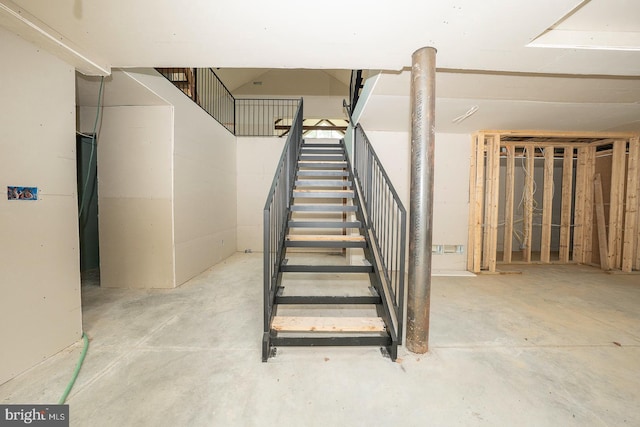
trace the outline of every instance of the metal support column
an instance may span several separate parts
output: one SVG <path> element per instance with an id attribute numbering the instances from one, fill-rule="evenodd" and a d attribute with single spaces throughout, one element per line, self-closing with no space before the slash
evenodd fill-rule
<path id="1" fill-rule="evenodd" d="M 415 353 L 426 353 L 428 349 L 430 301 L 432 244 L 432 225 L 434 180 L 435 76 L 436 69 L 435 65 L 436 49 L 432 47 L 423 47 L 412 54 L 411 87 L 411 168 L 408 283 L 407 332 L 407 349 Z"/>

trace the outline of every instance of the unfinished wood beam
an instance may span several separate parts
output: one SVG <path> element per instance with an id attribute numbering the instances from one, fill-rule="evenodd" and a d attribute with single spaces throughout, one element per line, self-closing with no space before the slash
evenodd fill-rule
<path id="1" fill-rule="evenodd" d="M 468 230 L 467 255 L 467 269 L 470 271 L 474 271 L 474 258 L 475 254 L 474 250 L 475 244 L 475 207 L 476 181 L 477 159 L 477 135 L 473 135 L 471 139 L 470 156 L 469 194 L 469 207 Z"/>
<path id="2" fill-rule="evenodd" d="M 523 211 L 523 260 L 528 263 L 531 262 L 532 242 L 533 220 L 534 192 L 534 155 L 535 147 L 531 146 L 527 146 L 525 149 L 526 164 L 525 169 L 525 181 Z"/>
<path id="3" fill-rule="evenodd" d="M 579 138 L 618 139 L 624 139 L 634 137 L 638 135 L 631 132 L 603 132 L 581 131 L 549 131 L 527 130 L 504 130 L 486 129 L 481 132 L 488 134 L 500 134 L 504 136 L 534 137 L 557 138 Z"/>
<path id="4" fill-rule="evenodd" d="M 484 168 L 485 139 L 484 134 L 479 134 L 477 138 L 476 149 L 476 164 L 475 195 L 474 199 L 475 204 L 474 211 L 474 244 L 473 272 L 477 273 L 481 271 L 483 224 L 482 220 L 483 216 L 484 184 Z"/>
<path id="5" fill-rule="evenodd" d="M 574 262 L 584 263 L 584 232 L 585 228 L 584 224 L 585 208 L 585 197 L 587 189 L 586 174 L 587 176 L 587 147 L 582 147 L 577 150 L 576 182 L 575 199 L 574 224 L 573 260 Z"/>
<path id="6" fill-rule="evenodd" d="M 505 196 L 504 219 L 505 224 L 504 228 L 503 245 L 503 263 L 511 263 L 512 259 L 513 225 L 514 194 L 515 184 L 515 146 L 511 144 L 507 144 L 505 147 L 507 151 L 505 183 Z"/>
<path id="7" fill-rule="evenodd" d="M 492 138 L 490 148 L 491 152 L 490 161 L 491 159 L 490 167 L 492 171 L 491 175 L 490 192 L 490 201 L 488 207 L 490 212 L 489 219 L 489 258 L 488 268 L 490 272 L 496 272 L 497 256 L 497 249 L 499 206 L 499 189 L 500 155 L 500 135 L 496 135 Z"/>
<path id="8" fill-rule="evenodd" d="M 485 159 L 485 192 L 484 196 L 485 200 L 484 205 L 483 234 L 482 257 L 482 269 L 486 270 L 489 269 L 490 259 L 491 235 L 491 219 L 492 213 L 491 209 L 492 199 L 492 185 L 494 172 L 495 172 L 492 166 L 493 162 L 493 144 L 494 136 L 489 135 L 485 135 L 483 143 L 484 143 L 486 152 Z"/>
<path id="9" fill-rule="evenodd" d="M 606 227 L 604 207 L 602 185 L 600 174 L 595 174 L 594 185 L 595 203 L 597 224 L 598 240 L 600 256 L 600 265 L 603 270 L 609 270 L 610 268 L 608 252 L 608 247 Z"/>
<path id="10" fill-rule="evenodd" d="M 541 262 L 546 263 L 550 263 L 551 222 L 552 224 L 552 206 L 554 186 L 553 180 L 554 160 L 554 148 L 550 147 L 546 147 L 544 150 L 544 174 L 542 226 L 541 245 Z"/>
<path id="11" fill-rule="evenodd" d="M 639 232 L 638 227 L 638 194 L 639 176 L 640 172 L 639 168 L 640 158 L 640 138 L 636 137 L 629 140 L 629 148 L 627 172 L 625 220 L 622 254 L 622 271 L 627 272 L 632 272 L 634 261 L 634 251 Z"/>
<path id="12" fill-rule="evenodd" d="M 634 246 L 635 260 L 634 262 L 636 270 L 640 270 L 640 214 L 638 214 L 637 219 L 636 230 L 637 230 L 635 242 Z M 640 196 L 638 199 L 638 206 L 637 211 L 640 212 Z M 640 175 L 638 179 L 640 181 Z"/>
<path id="13" fill-rule="evenodd" d="M 560 262 L 569 263 L 570 248 L 571 226 L 573 171 L 573 155 L 574 151 L 573 147 L 564 147 L 563 162 L 562 189 L 560 237 L 559 244 L 559 258 Z"/>
<path id="14" fill-rule="evenodd" d="M 592 263 L 593 241 L 594 211 L 594 192 L 593 181 L 595 177 L 596 147 L 594 146 L 587 147 L 587 160 L 586 177 L 587 185 L 585 195 L 584 230 L 583 251 L 584 263 Z"/>
<path id="15" fill-rule="evenodd" d="M 622 243 L 623 229 L 622 231 L 624 208 L 624 194 L 626 161 L 626 140 L 616 140 L 613 145 L 610 199 L 608 245 L 609 255 L 609 260 L 608 264 L 610 268 L 620 268 L 622 259 Z"/>

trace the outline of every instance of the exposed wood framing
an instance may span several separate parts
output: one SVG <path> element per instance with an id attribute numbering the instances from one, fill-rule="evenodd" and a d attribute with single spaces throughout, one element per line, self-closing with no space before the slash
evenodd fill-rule
<path id="1" fill-rule="evenodd" d="M 565 263 L 569 263 L 570 248 L 571 226 L 573 171 L 573 155 L 574 151 L 573 147 L 565 147 L 563 155 L 563 166 L 562 189 L 560 239 L 559 244 L 559 261 Z"/>
<path id="2" fill-rule="evenodd" d="M 589 185 L 586 180 L 587 172 L 587 153 L 588 147 L 582 147 L 577 150 L 578 157 L 577 158 L 576 178 L 575 197 L 574 230 L 573 257 L 573 261 L 580 263 L 584 263 L 584 253 L 585 205 L 585 195 Z"/>
<path id="3" fill-rule="evenodd" d="M 550 263 L 550 258 L 551 231 L 552 215 L 552 206 L 554 187 L 553 179 L 554 161 L 554 147 L 546 147 L 544 150 L 544 179 L 543 202 L 542 224 L 541 251 L 540 260 L 544 263 Z"/>
<path id="4" fill-rule="evenodd" d="M 592 263 L 593 242 L 594 208 L 594 189 L 592 184 L 595 176 L 596 146 L 591 146 L 587 148 L 587 162 L 586 177 L 587 185 L 585 195 L 585 204 L 584 227 L 583 226 L 584 234 L 583 247 L 584 263 Z"/>
<path id="5" fill-rule="evenodd" d="M 612 166 L 610 198 L 608 248 L 609 252 L 609 256 L 608 267 L 617 269 L 621 268 L 622 256 L 622 240 L 623 234 L 622 230 L 624 209 L 624 193 L 626 165 L 626 140 L 616 140 L 613 145 Z"/>
<path id="6" fill-rule="evenodd" d="M 639 238 L 640 232 L 638 228 L 638 210 L 639 202 L 638 194 L 639 176 L 640 172 L 639 168 L 640 158 L 640 139 L 637 137 L 629 140 L 629 148 L 627 172 L 625 221 L 623 242 L 622 259 L 622 271 L 627 272 L 632 272 L 634 261 L 634 254 L 637 249 L 635 246 Z"/>
<path id="7" fill-rule="evenodd" d="M 496 272 L 497 254 L 498 223 L 499 195 L 500 157 L 500 135 L 494 135 L 490 144 L 490 154 L 488 157 L 488 164 L 492 171 L 489 191 L 490 197 L 488 208 L 490 214 L 488 226 L 489 230 L 489 259 L 488 268 L 490 272 Z"/>
<path id="8" fill-rule="evenodd" d="M 532 137 L 553 138 L 578 139 L 582 138 L 591 139 L 623 139 L 635 137 L 638 135 L 630 132 L 586 132 L 579 131 L 575 132 L 559 131 L 548 131 L 526 130 L 483 130 L 482 132 L 486 134 L 500 134 L 506 137 L 509 136 Z"/>
<path id="9" fill-rule="evenodd" d="M 608 246 L 606 228 L 605 216 L 602 185 L 600 174 L 596 174 L 594 181 L 595 204 L 597 224 L 598 239 L 600 258 L 600 265 L 602 269 L 609 270 L 610 268 L 608 252 Z"/>
<path id="10" fill-rule="evenodd" d="M 637 232 L 634 246 L 635 258 L 635 269 L 640 271 L 640 214 L 637 214 L 637 221 L 636 228 Z M 638 199 L 638 207 L 637 211 L 640 212 L 640 196 Z M 638 179 L 640 186 L 640 175 Z M 638 161 L 639 165 L 640 165 L 640 158 Z M 639 174 L 640 172 L 640 166 L 639 167 Z"/>
<path id="11" fill-rule="evenodd" d="M 593 182 L 595 170 L 595 147 L 585 147 L 578 150 L 578 165 L 576 173 L 576 193 L 575 202 L 574 229 L 573 260 L 580 263 L 591 263 L 593 238 L 592 237 L 593 230 L 592 226 L 593 214 Z"/>
<path id="12" fill-rule="evenodd" d="M 493 189 L 492 185 L 494 172 L 495 172 L 492 166 L 493 152 L 493 136 L 486 135 L 482 135 L 479 142 L 485 146 L 485 172 L 484 170 L 485 185 L 483 222 L 482 253 L 482 261 L 481 268 L 485 270 L 489 269 L 491 246 L 490 228 L 491 218 L 492 191 Z"/>
<path id="13" fill-rule="evenodd" d="M 506 147 L 507 152 L 505 182 L 505 196 L 504 219 L 505 224 L 504 228 L 503 245 L 503 263 L 511 263 L 512 259 L 513 225 L 514 196 L 515 184 L 515 146 L 511 144 L 507 144 Z"/>
<path id="14" fill-rule="evenodd" d="M 474 243 L 474 253 L 473 272 L 481 272 L 482 246 L 482 227 L 484 191 L 484 163 L 485 139 L 483 134 L 479 134 L 477 139 L 476 150 L 476 169 L 475 192 L 474 223 L 475 232 Z"/>
<path id="15" fill-rule="evenodd" d="M 476 228 L 475 219 L 476 180 L 477 158 L 477 135 L 473 135 L 471 139 L 470 156 L 469 194 L 469 207 L 468 230 L 467 257 L 467 269 L 470 271 L 475 271 L 474 266 L 474 258 L 476 254 L 474 250 L 475 244 L 475 232 Z"/>
<path id="16" fill-rule="evenodd" d="M 525 174 L 524 200 L 523 207 L 523 243 L 524 247 L 523 252 L 523 260 L 526 262 L 531 262 L 532 250 L 533 213 L 534 201 L 534 155 L 535 147 L 531 146 L 527 146 L 525 150 L 526 161 Z"/>
<path id="17" fill-rule="evenodd" d="M 504 252 L 502 262 L 513 263 L 513 235 L 518 232 L 522 251 L 522 262 L 532 263 L 532 242 L 540 237 L 540 262 L 551 263 L 551 243 L 554 193 L 561 192 L 559 258 L 560 263 L 574 262 L 591 264 L 594 250 L 600 248 L 602 269 L 619 268 L 626 272 L 640 269 L 640 152 L 640 142 L 637 134 L 622 133 L 508 131 L 482 131 L 473 136 L 471 144 L 471 165 L 469 181 L 469 201 L 470 207 L 467 263 L 469 270 L 477 273 L 483 270 L 496 271 L 497 257 L 499 205 L 504 200 L 504 233 L 501 237 Z M 608 152 L 612 152 L 611 185 L 602 196 L 602 179 L 609 183 L 609 174 L 595 180 L 596 164 L 596 152 L 600 156 Z M 522 233 L 520 233 L 520 210 L 514 211 L 515 195 L 521 189 L 516 187 L 520 176 L 516 161 L 521 158 L 524 177 L 522 192 Z M 540 234 L 533 235 L 534 216 L 539 210 L 535 209 L 534 190 L 542 191 L 542 214 Z M 559 149 L 563 149 L 562 184 L 554 184 L 554 154 Z M 535 160 L 544 158 L 543 183 L 535 181 Z M 500 155 L 506 159 L 505 175 L 501 182 Z M 610 196 L 609 208 L 604 205 L 604 196 Z M 608 212 L 610 224 L 605 224 Z"/>

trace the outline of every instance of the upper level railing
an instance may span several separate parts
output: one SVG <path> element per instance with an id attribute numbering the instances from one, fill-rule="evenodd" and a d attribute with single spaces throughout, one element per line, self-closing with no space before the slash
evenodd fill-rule
<path id="1" fill-rule="evenodd" d="M 300 99 L 256 99 L 236 98 L 235 103 L 236 120 L 235 133 L 238 136 L 283 136 L 287 134 L 294 122 L 294 118 L 299 106 Z"/>
<path id="2" fill-rule="evenodd" d="M 299 105 L 285 143 L 263 211 L 264 241 L 264 331 L 267 335 L 270 330 L 270 324 L 277 287 L 277 280 L 284 253 L 283 248 L 289 208 L 291 201 L 292 187 L 294 183 L 296 164 L 303 140 L 302 136 L 303 120 L 303 102 L 299 99 Z"/>
<path id="3" fill-rule="evenodd" d="M 225 85 L 211 68 L 158 68 L 157 70 L 181 90 L 224 127 L 236 136 L 285 136 L 293 123 L 300 99 L 250 99 L 234 97 Z"/>
<path id="4" fill-rule="evenodd" d="M 351 75 L 350 81 L 349 96 L 349 106 L 351 111 L 353 111 L 358 101 L 363 85 L 363 70 L 352 70 Z"/>
<path id="5" fill-rule="evenodd" d="M 365 132 L 360 124 L 356 124 L 354 129 L 353 148 L 353 175 L 358 188 L 363 206 L 363 215 L 373 243 L 373 247 L 381 276 L 390 297 L 397 323 L 397 333 L 400 340 L 402 339 L 402 328 L 404 316 L 404 292 L 405 270 L 406 234 L 406 211 L 390 179 L 382 165 Z M 351 111 L 344 101 L 343 103 L 351 120 Z"/>

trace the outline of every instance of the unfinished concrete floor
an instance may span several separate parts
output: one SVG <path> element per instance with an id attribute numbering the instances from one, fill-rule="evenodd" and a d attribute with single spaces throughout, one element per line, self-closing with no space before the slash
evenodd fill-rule
<path id="1" fill-rule="evenodd" d="M 71 426 L 435 426 L 640 426 L 640 275 L 610 275 L 586 266 L 521 266 L 522 275 L 485 275 L 474 278 L 440 277 L 433 278 L 430 351 L 427 355 L 414 355 L 401 348 L 397 364 L 383 357 L 377 348 L 280 348 L 277 357 L 264 364 L 260 360 L 262 318 L 262 254 L 237 254 L 173 291 L 103 289 L 91 284 L 83 287 L 84 327 L 92 342 L 88 355 L 70 399 Z M 57 401 L 71 375 L 81 349 L 78 343 L 0 387 L 0 403 L 52 403 Z"/>

